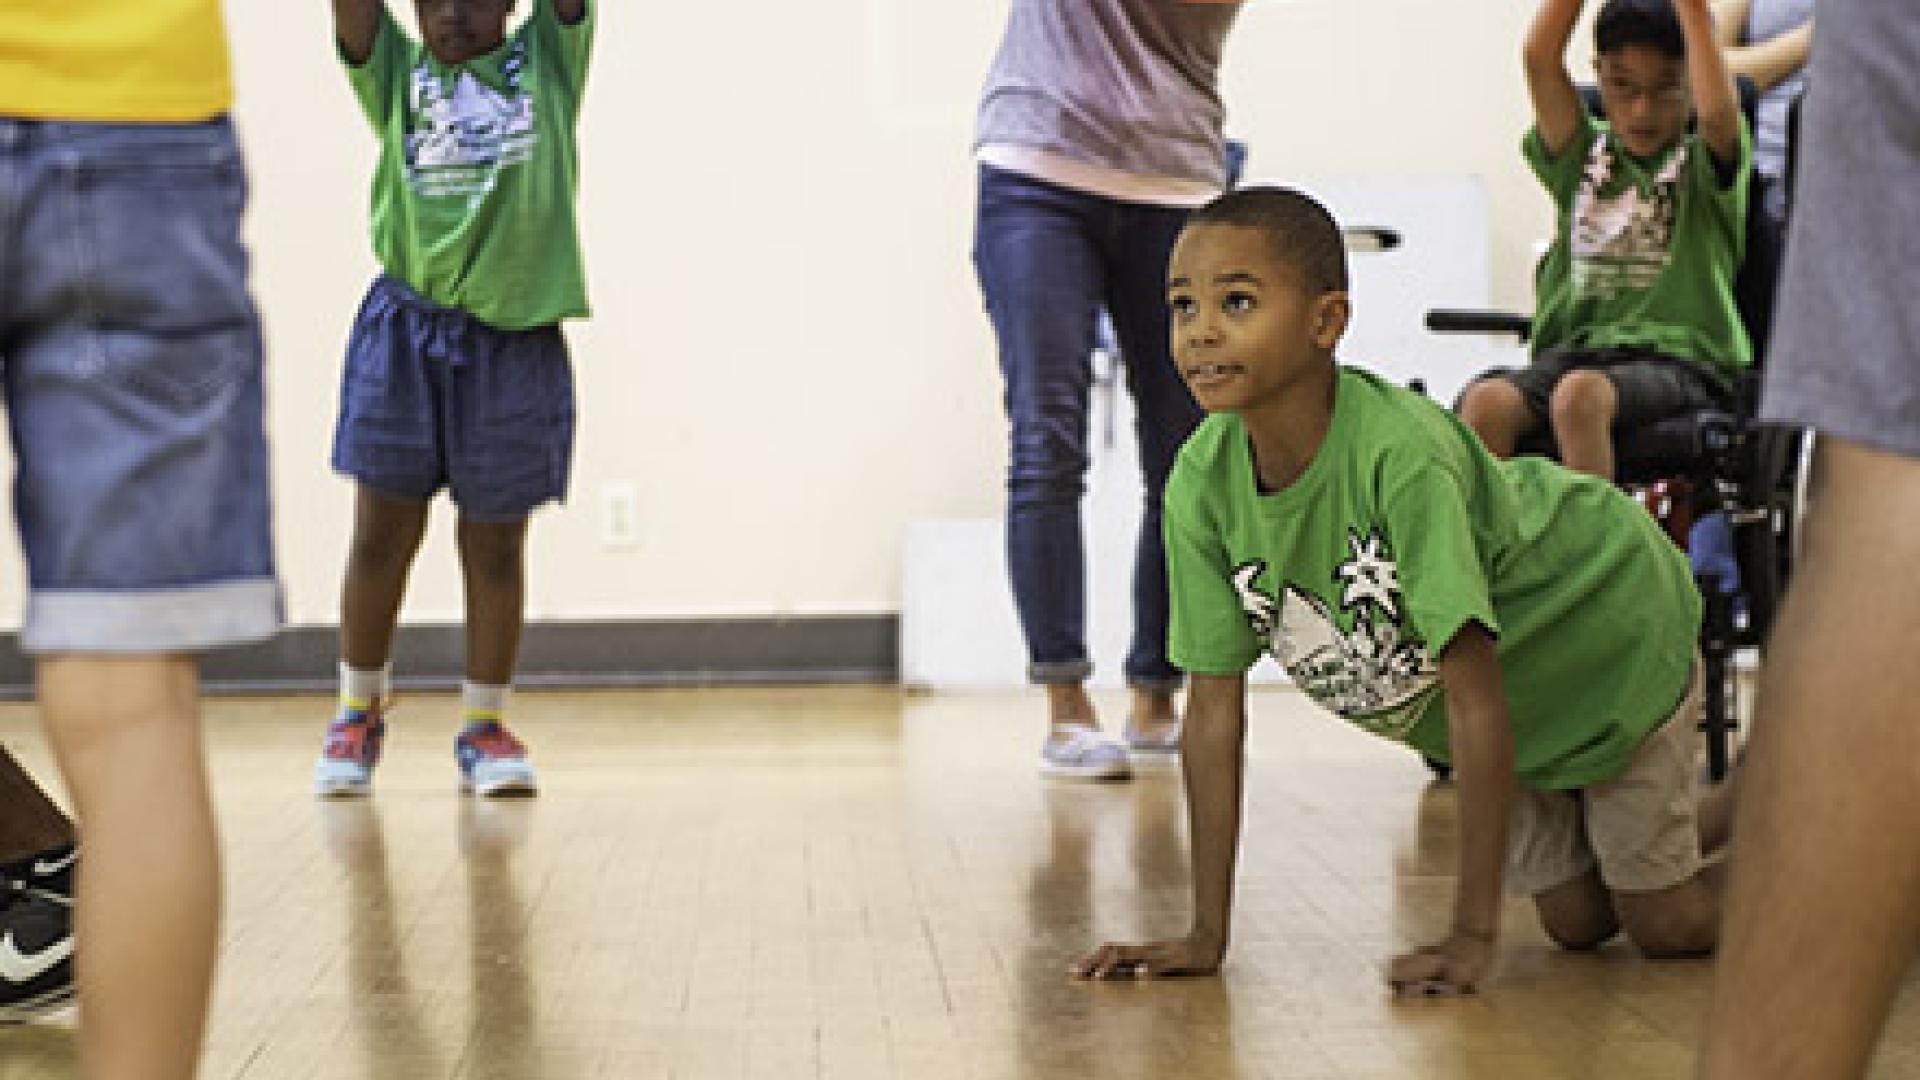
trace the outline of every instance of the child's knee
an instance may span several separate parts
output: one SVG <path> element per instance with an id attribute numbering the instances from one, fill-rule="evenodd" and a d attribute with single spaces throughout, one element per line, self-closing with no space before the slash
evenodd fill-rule
<path id="1" fill-rule="evenodd" d="M 1556 427 L 1572 424 L 1611 424 L 1617 407 L 1618 395 L 1610 379 L 1602 371 L 1578 370 L 1566 374 L 1554 386 L 1549 399 L 1549 411 Z"/>
<path id="2" fill-rule="evenodd" d="M 1604 944 L 1619 932 L 1620 924 L 1609 897 L 1597 874 L 1591 871 L 1580 878 L 1535 896 L 1534 900 L 1542 930 L 1560 947 L 1573 951 L 1590 951 Z"/>
<path id="3" fill-rule="evenodd" d="M 1656 959 L 1676 959 L 1710 955 L 1717 946 L 1720 914 L 1718 895 L 1697 877 L 1670 889 L 1655 893 L 1617 894 L 1616 902 L 1626 934 L 1645 955 Z"/>
<path id="4" fill-rule="evenodd" d="M 458 545 L 462 564 L 467 576 L 496 584 L 510 585 L 519 583 L 524 575 L 524 530 L 519 526 L 482 526 L 462 525 Z"/>

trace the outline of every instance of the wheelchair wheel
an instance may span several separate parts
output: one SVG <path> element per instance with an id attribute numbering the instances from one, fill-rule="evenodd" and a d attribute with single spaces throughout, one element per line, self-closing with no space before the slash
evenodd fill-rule
<path id="1" fill-rule="evenodd" d="M 1796 429 L 1763 425 L 1752 432 L 1751 474 L 1744 479 L 1733 538 L 1748 612 L 1739 644 L 1764 648 L 1773 620 L 1778 612 L 1797 547 L 1799 525 L 1805 434 Z"/>

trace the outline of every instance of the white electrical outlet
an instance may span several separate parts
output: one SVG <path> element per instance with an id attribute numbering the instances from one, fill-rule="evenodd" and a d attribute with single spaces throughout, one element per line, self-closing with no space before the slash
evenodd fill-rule
<path id="1" fill-rule="evenodd" d="M 602 529 L 603 545 L 610 549 L 630 549 L 637 546 L 639 537 L 638 500 L 635 487 L 629 483 L 614 483 L 604 488 Z"/>

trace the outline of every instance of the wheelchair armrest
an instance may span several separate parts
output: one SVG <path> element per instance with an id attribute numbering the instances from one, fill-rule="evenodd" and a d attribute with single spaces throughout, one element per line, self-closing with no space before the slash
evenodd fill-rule
<path id="1" fill-rule="evenodd" d="M 1383 226 L 1354 226 L 1341 229 L 1346 248 L 1356 253 L 1368 253 L 1393 251 L 1402 245 L 1402 236 L 1396 229 Z"/>
<path id="2" fill-rule="evenodd" d="M 1428 330 L 1437 333 L 1465 333 L 1491 335 L 1511 335 L 1523 344 L 1530 339 L 1532 320 L 1530 316 L 1510 312 L 1476 309 L 1431 309 L 1426 314 L 1425 325 Z"/>

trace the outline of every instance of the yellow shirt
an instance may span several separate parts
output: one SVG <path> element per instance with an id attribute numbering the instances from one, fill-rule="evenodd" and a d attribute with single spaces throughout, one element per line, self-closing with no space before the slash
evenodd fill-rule
<path id="1" fill-rule="evenodd" d="M 229 110 L 232 95 L 228 54 L 220 0 L 0 0 L 0 116 L 86 121 L 178 122 L 203 120 Z"/>

